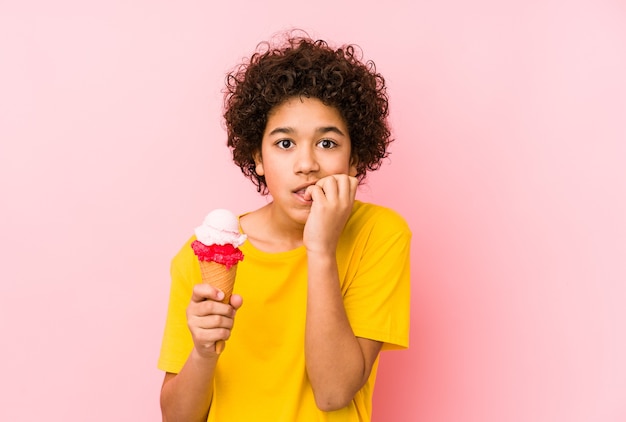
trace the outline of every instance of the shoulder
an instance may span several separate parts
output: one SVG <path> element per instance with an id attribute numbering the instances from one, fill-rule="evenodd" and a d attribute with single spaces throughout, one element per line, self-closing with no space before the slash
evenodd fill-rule
<path id="1" fill-rule="evenodd" d="M 193 234 L 184 244 L 179 250 L 173 258 L 171 264 L 173 269 L 175 269 L 180 272 L 186 272 L 194 268 L 197 262 L 197 259 L 191 247 L 191 243 L 197 238 Z"/>
<path id="2" fill-rule="evenodd" d="M 347 226 L 354 230 L 360 231 L 367 230 L 390 234 L 397 233 L 404 233 L 410 236 L 411 230 L 403 216 L 396 211 L 390 208 L 375 204 L 358 201 L 355 202 L 352 213 L 348 222 Z"/>

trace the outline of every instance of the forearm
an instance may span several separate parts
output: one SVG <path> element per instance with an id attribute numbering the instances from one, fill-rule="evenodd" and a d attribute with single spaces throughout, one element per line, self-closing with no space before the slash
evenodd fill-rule
<path id="1" fill-rule="evenodd" d="M 318 406 L 323 410 L 333 410 L 346 406 L 362 386 L 369 374 L 362 350 L 353 332 L 346 314 L 339 284 L 336 260 L 333 254 L 309 254 L 308 259 L 309 270 L 305 340 L 305 355 L 307 372 L 312 385 Z"/>
<path id="2" fill-rule="evenodd" d="M 206 422 L 213 393 L 213 378 L 217 357 L 213 358 L 201 357 L 194 348 L 179 374 L 167 374 L 161 392 L 161 409 L 164 422 L 176 422 L 181 421 L 188 422 L 199 421 Z"/>

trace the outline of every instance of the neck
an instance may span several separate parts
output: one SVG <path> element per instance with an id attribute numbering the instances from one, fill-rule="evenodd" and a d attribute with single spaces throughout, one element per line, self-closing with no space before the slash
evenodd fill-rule
<path id="1" fill-rule="evenodd" d="M 295 249 L 303 245 L 303 236 L 304 224 L 300 224 L 283 215 L 278 213 L 272 202 L 257 210 L 242 217 L 241 224 L 243 230 L 248 236 L 248 240 L 258 249 L 268 252 L 282 252 Z"/>

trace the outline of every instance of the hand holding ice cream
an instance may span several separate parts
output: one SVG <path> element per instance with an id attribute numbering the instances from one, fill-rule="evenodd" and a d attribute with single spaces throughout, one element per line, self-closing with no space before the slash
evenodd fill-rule
<path id="1" fill-rule="evenodd" d="M 237 265 L 244 257 L 239 247 L 245 242 L 247 236 L 239 232 L 238 218 L 230 211 L 223 209 L 215 209 L 204 218 L 203 224 L 195 229 L 196 239 L 191 245 L 199 261 L 203 281 L 221 290 L 224 294 L 223 303 L 229 303 L 233 289 L 236 275 Z M 220 340 L 215 347 L 218 354 L 223 350 L 224 342 Z"/>

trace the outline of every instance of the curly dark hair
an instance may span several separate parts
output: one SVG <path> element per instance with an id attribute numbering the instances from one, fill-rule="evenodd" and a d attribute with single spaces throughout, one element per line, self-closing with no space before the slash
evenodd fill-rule
<path id="1" fill-rule="evenodd" d="M 283 45 L 273 46 L 269 41 L 259 44 L 254 54 L 227 74 L 224 103 L 224 115 L 227 133 L 227 144 L 230 148 L 235 162 L 246 176 L 250 178 L 262 194 L 268 194 L 264 176 L 256 175 L 254 156 L 261 148 L 262 139 L 270 110 L 294 96 L 315 97 L 326 105 L 335 107 L 346 121 L 351 141 L 352 157 L 357 164 L 357 178 L 361 183 L 368 171 L 377 170 L 388 155 L 387 147 L 392 141 L 388 122 L 389 106 L 385 80 L 376 70 L 375 64 L 371 61 L 363 62 L 360 47 L 348 44 L 333 50 L 324 40 L 314 40 L 307 36 L 288 35 Z"/>

